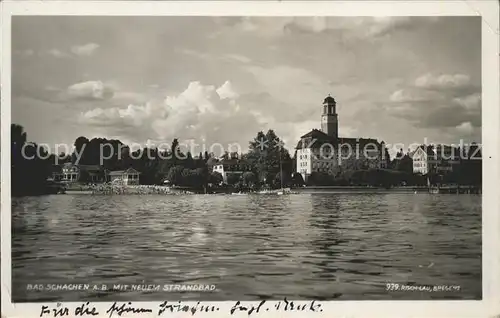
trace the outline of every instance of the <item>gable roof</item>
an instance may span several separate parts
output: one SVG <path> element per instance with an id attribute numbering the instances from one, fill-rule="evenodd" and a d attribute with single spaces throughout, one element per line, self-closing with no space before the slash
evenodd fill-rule
<path id="1" fill-rule="evenodd" d="M 325 133 L 317 129 L 314 129 L 309 132 L 301 137 L 295 149 L 314 148 L 318 148 L 325 144 L 330 144 L 335 145 L 336 141 L 334 137 L 329 136 Z"/>
<path id="2" fill-rule="evenodd" d="M 317 129 L 314 129 L 302 136 L 295 149 L 314 148 L 319 148 L 325 144 L 330 144 L 337 149 L 340 146 L 348 145 L 352 147 L 359 145 L 360 147 L 364 147 L 370 143 L 375 145 L 378 147 L 383 145 L 375 139 L 371 138 L 351 138 L 343 137 L 335 138 L 328 135 L 322 131 Z"/>
<path id="3" fill-rule="evenodd" d="M 140 172 L 132 168 L 129 168 L 125 170 L 120 170 L 108 172 L 110 176 L 114 176 L 126 174 L 140 174 Z"/>
<path id="4" fill-rule="evenodd" d="M 104 168 L 98 165 L 77 165 L 78 168 L 83 171 L 100 171 Z"/>
<path id="5" fill-rule="evenodd" d="M 418 151 L 422 151 L 428 156 L 434 157 L 435 155 L 435 153 L 433 149 L 433 146 L 427 145 L 420 145 L 413 151 L 408 155 L 412 158 L 417 152 Z"/>
<path id="6" fill-rule="evenodd" d="M 102 166 L 98 165 L 84 165 L 76 164 L 69 162 L 62 164 L 61 168 L 62 167 L 66 168 L 70 168 L 74 167 L 80 170 L 81 171 L 100 171 L 104 170 Z"/>

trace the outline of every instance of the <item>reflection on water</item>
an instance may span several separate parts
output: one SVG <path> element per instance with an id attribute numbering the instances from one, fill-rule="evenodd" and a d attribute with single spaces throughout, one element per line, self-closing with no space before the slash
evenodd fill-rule
<path id="1" fill-rule="evenodd" d="M 12 228 L 13 301 L 139 299 L 146 300 L 185 299 L 224 300 L 276 299 L 280 298 L 360 300 L 371 299 L 481 299 L 481 197 L 465 195 L 387 194 L 313 194 L 285 196 L 241 196 L 209 195 L 177 196 L 79 196 L 63 195 L 13 199 Z M 26 291 L 26 284 L 76 283 L 155 284 L 188 283 L 217 285 L 218 293 L 182 294 L 141 292 L 99 293 L 90 291 L 58 292 Z M 440 285 L 461 285 L 461 292 L 435 293 L 390 293 L 385 290 L 387 282 Z"/>

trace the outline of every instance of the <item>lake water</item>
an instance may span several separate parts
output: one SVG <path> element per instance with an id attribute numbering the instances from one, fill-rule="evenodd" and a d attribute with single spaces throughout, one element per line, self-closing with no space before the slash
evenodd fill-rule
<path id="1" fill-rule="evenodd" d="M 285 196 L 188 195 L 184 196 L 139 195 L 120 196 L 59 195 L 13 199 L 12 220 L 12 278 L 13 301 L 139 300 L 225 300 L 288 299 L 357 300 L 402 299 L 481 299 L 481 195 L 440 195 L 400 193 L 370 194 L 309 193 Z M 134 291 L 27 291 L 27 284 L 61 284 L 66 283 L 113 284 L 214 284 L 217 292 L 181 293 Z M 460 290 L 446 292 L 386 291 L 386 283 L 459 286 Z"/>

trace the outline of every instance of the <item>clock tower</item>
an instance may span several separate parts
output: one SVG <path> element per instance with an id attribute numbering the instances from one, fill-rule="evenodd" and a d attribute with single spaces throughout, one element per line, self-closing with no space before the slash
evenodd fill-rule
<path id="1" fill-rule="evenodd" d="M 329 95 L 325 99 L 323 103 L 323 113 L 321 119 L 321 130 L 327 135 L 336 139 L 338 138 L 338 116 L 336 112 L 336 102 L 334 98 Z"/>

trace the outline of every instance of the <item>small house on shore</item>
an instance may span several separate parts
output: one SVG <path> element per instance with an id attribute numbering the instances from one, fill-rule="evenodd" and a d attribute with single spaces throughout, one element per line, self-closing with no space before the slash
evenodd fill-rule
<path id="1" fill-rule="evenodd" d="M 57 165 L 52 167 L 52 180 L 57 182 L 72 183 L 98 183 L 105 182 L 107 178 L 107 172 L 102 166 L 96 165 L 77 165 L 70 163 L 66 163 L 61 166 Z"/>
<path id="2" fill-rule="evenodd" d="M 113 171 L 109 173 L 110 181 L 113 183 L 119 183 L 125 185 L 139 185 L 139 178 L 140 172 L 132 168 L 129 168 L 126 170 Z"/>
<path id="3" fill-rule="evenodd" d="M 212 171 L 220 173 L 222 175 L 224 183 L 228 183 L 228 178 L 235 177 L 237 178 L 242 176 L 244 173 L 252 170 L 251 165 L 247 161 L 238 159 L 223 159 L 213 165 Z"/>

